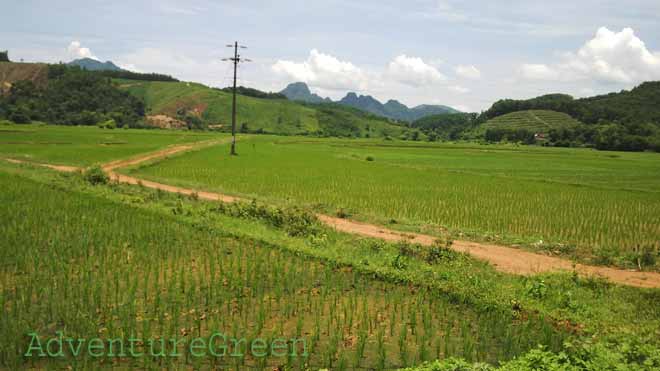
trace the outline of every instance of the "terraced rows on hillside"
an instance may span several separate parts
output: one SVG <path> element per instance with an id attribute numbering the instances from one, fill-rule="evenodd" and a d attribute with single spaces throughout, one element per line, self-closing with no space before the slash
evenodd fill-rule
<path id="1" fill-rule="evenodd" d="M 569 128 L 577 126 L 581 123 L 568 115 L 560 112 L 545 110 L 529 110 L 523 111 L 515 112 L 496 117 L 483 124 L 482 128 L 485 130 L 498 128 L 499 129 L 524 129 L 535 132 L 542 133 L 546 133 L 552 129 Z"/>

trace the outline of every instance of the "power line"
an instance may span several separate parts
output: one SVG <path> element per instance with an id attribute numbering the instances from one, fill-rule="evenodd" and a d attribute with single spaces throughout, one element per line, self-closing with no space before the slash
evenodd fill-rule
<path id="1" fill-rule="evenodd" d="M 237 73 L 238 65 L 243 62 L 251 62 L 251 60 L 246 58 L 241 58 L 238 52 L 239 48 L 242 49 L 247 49 L 247 47 L 238 44 L 236 41 L 233 45 L 227 45 L 227 47 L 234 48 L 234 54 L 233 58 L 226 58 L 222 61 L 230 61 L 234 63 L 233 86 L 232 109 L 232 141 L 231 146 L 230 155 L 237 155 L 235 148 L 236 138 L 236 106 L 237 84 Z"/>

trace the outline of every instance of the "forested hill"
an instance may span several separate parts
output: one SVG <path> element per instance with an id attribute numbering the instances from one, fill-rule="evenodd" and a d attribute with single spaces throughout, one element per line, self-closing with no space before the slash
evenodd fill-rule
<path id="1" fill-rule="evenodd" d="M 512 112 L 528 110 L 551 110 L 566 113 L 586 124 L 596 124 L 604 121 L 623 124 L 636 123 L 634 124 L 655 123 L 660 124 L 660 82 L 646 82 L 631 90 L 614 93 L 587 98 L 575 99 L 569 95 L 557 94 L 546 95 L 526 100 L 517 100 L 507 99 L 498 101 L 488 110 L 483 113 L 484 119 L 489 119 Z"/>
<path id="2" fill-rule="evenodd" d="M 389 120 L 347 107 L 329 104 L 309 104 L 294 102 L 276 93 L 269 93 L 247 88 L 240 88 L 237 108 L 239 131 L 247 133 L 263 133 L 287 135 L 303 135 L 349 137 L 398 137 L 406 131 L 405 127 L 393 124 Z M 184 82 L 160 82 L 125 80 L 118 80 L 120 88 L 144 101 L 149 115 L 159 115 L 171 117 L 187 123 L 189 127 L 211 127 L 217 130 L 228 131 L 231 127 L 231 115 L 232 95 L 230 90 L 211 88 L 201 84 Z"/>
<path id="3" fill-rule="evenodd" d="M 509 113 L 531 110 L 550 110 L 567 114 L 583 123 L 571 128 L 558 128 L 549 132 L 548 144 L 566 146 L 592 146 L 598 149 L 608 150 L 641 151 L 647 150 L 660 151 L 660 82 L 646 82 L 631 90 L 587 98 L 575 99 L 569 95 L 557 94 L 548 95 L 526 100 L 500 100 L 480 116 L 479 121 L 485 122 Z M 498 135 L 489 137 L 507 138 L 512 136 L 505 132 L 507 128 L 498 128 Z"/>
<path id="4" fill-rule="evenodd" d="M 10 64 L 1 67 L 6 70 L 14 71 L 14 78 L 3 82 L 9 86 L 8 90 L 0 96 L 0 119 L 8 119 L 17 123 L 26 123 L 34 121 L 41 121 L 55 124 L 76 125 L 95 125 L 102 122 L 112 122 L 112 126 L 139 126 L 144 118 L 144 105 L 142 101 L 119 89 L 108 78 L 96 73 L 63 65 Z M 31 72 L 38 73 L 39 78 L 32 78 Z"/>
<path id="5" fill-rule="evenodd" d="M 144 74 L 125 71 L 91 71 L 75 66 L 0 62 L 0 87 L 0 120 L 5 119 L 18 123 L 41 121 L 53 124 L 76 125 L 98 125 L 140 127 L 147 126 L 170 127 L 186 127 L 192 129 L 212 128 L 216 130 L 229 131 L 231 126 L 231 93 L 225 89 L 216 89 L 199 84 L 179 81 L 169 76 L 156 74 Z M 304 135 L 347 137 L 401 137 L 408 129 L 404 126 L 395 124 L 386 119 L 347 107 L 336 105 L 307 105 L 290 101 L 280 94 L 262 92 L 255 89 L 242 87 L 237 90 L 240 95 L 238 108 L 239 130 L 245 133 L 295 134 Z M 165 121 L 173 125 L 160 126 Z"/>

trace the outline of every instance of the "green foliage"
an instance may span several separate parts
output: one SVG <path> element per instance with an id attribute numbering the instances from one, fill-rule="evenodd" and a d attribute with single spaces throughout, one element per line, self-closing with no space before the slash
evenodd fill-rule
<path id="1" fill-rule="evenodd" d="M 429 141 L 435 141 L 439 139 L 448 140 L 455 140 L 463 138 L 465 132 L 470 130 L 476 125 L 477 114 L 473 113 L 450 113 L 446 114 L 427 116 L 415 121 L 409 126 L 419 129 L 427 135 Z"/>
<path id="2" fill-rule="evenodd" d="M 352 118 L 347 112 L 341 110 L 333 109 L 329 107 L 319 107 L 317 111 L 317 117 L 320 127 L 320 136 L 337 137 L 362 137 L 362 132 L 357 121 Z"/>
<path id="3" fill-rule="evenodd" d="M 531 350 L 525 354 L 513 360 L 503 363 L 498 367 L 481 364 L 471 364 L 463 360 L 454 358 L 430 363 L 421 366 L 405 369 L 409 371 L 527 371 L 531 370 L 542 371 L 595 371 L 610 370 L 633 371 L 653 371 L 660 368 L 660 350 L 644 344 L 623 342 L 616 344 L 580 342 L 576 344 L 568 343 L 564 345 L 563 351 L 557 353 L 548 351 L 542 347 Z"/>
<path id="4" fill-rule="evenodd" d="M 53 65 L 49 67 L 49 82 L 45 88 L 38 88 L 30 81 L 20 81 L 14 84 L 8 96 L 1 98 L 0 106 L 4 106 L 4 115 L 14 121 L 26 122 L 25 118 L 57 124 L 72 125 L 95 125 L 99 122 L 111 119 L 122 125 L 138 126 L 144 115 L 144 105 L 141 101 L 118 89 L 106 78 L 100 76 L 95 73 L 61 65 Z"/>
<path id="5" fill-rule="evenodd" d="M 527 294 L 534 298 L 538 299 L 542 299 L 546 296 L 548 289 L 544 280 L 540 279 L 541 280 L 534 280 L 530 281 L 527 287 Z"/>
<path id="6" fill-rule="evenodd" d="M 117 128 L 117 124 L 116 124 L 115 120 L 111 119 L 103 122 L 100 122 L 96 125 L 100 128 L 105 129 L 113 129 Z"/>
<path id="7" fill-rule="evenodd" d="M 259 220 L 264 221 L 277 228 L 284 229 L 290 236 L 297 237 L 301 237 L 318 236 L 321 232 L 321 225 L 318 219 L 311 213 L 307 211 L 296 207 L 292 208 L 282 208 L 263 205 L 258 204 L 256 199 L 249 203 L 245 202 L 237 202 L 229 204 L 220 203 L 212 209 L 215 212 L 234 217 Z"/>
<path id="8" fill-rule="evenodd" d="M 533 144 L 535 141 L 535 133 L 526 129 L 522 128 L 515 129 L 501 128 L 490 128 L 486 130 L 484 137 L 486 141 L 493 142 L 507 141 L 510 142 L 521 142 L 525 144 Z"/>
<path id="9" fill-rule="evenodd" d="M 8 55 L 8 51 L 0 51 L 0 62 L 10 62 Z"/>
<path id="10" fill-rule="evenodd" d="M 87 169 L 83 173 L 83 178 L 88 182 L 93 185 L 106 184 L 110 181 L 108 176 L 98 164 Z"/>
<path id="11" fill-rule="evenodd" d="M 381 137 L 387 135 L 399 135 L 405 128 L 391 123 L 386 119 L 375 116 L 353 108 L 330 104 L 325 105 L 304 104 L 274 97 L 268 98 L 258 96 L 238 95 L 237 118 L 239 123 L 247 123 L 250 132 L 286 135 L 299 134 L 303 135 L 351 137 L 362 136 Z M 221 130 L 228 133 L 231 129 L 231 114 L 232 94 L 221 89 L 213 89 L 200 84 L 191 83 L 153 82 L 137 82 L 133 80 L 118 80 L 121 87 L 138 98 L 143 99 L 150 114 L 162 114 L 174 117 L 181 111 L 195 112 L 204 125 L 222 125 Z M 243 90 L 245 94 L 256 95 L 247 90 Z"/>
<path id="12" fill-rule="evenodd" d="M 19 124 L 26 124 L 31 122 L 32 120 L 30 116 L 30 110 L 24 106 L 19 106 L 14 109 L 8 114 L 8 119 L 13 122 Z"/>
<path id="13" fill-rule="evenodd" d="M 237 94 L 238 94 L 255 98 L 264 99 L 277 99 L 286 100 L 287 98 L 286 96 L 280 93 L 266 92 L 261 91 L 257 89 L 241 86 L 236 87 Z M 229 93 L 233 93 L 233 87 L 227 87 L 220 90 Z"/>
<path id="14" fill-rule="evenodd" d="M 120 71 L 105 70 L 103 71 L 94 71 L 95 74 L 105 77 L 116 79 L 124 79 L 142 81 L 153 81 L 174 82 L 178 82 L 179 80 L 171 76 L 162 74 L 154 73 L 140 73 L 129 71 L 122 70 Z"/>
<path id="15" fill-rule="evenodd" d="M 424 250 L 425 252 L 423 257 L 426 262 L 431 265 L 440 263 L 441 262 L 448 262 L 455 261 L 461 258 L 465 258 L 465 256 L 451 249 L 452 241 L 448 240 L 443 241 L 441 240 L 436 240 L 433 246 Z"/>
<path id="16" fill-rule="evenodd" d="M 528 110 L 510 113 L 496 117 L 483 124 L 481 128 L 488 129 L 508 129 L 512 130 L 523 129 L 536 133 L 547 133 L 551 130 L 564 129 L 571 129 L 581 124 L 567 114 L 555 111 L 541 110 Z"/>
<path id="17" fill-rule="evenodd" d="M 558 94 L 543 96 L 527 100 L 502 100 L 497 102 L 480 116 L 479 120 L 484 121 L 513 112 L 529 110 L 551 110 L 565 113 L 590 126 L 600 125 L 598 136 L 591 135 L 586 137 L 582 134 L 590 130 L 582 128 L 573 130 L 569 128 L 562 133 L 562 140 L 553 142 L 557 145 L 568 146 L 572 143 L 580 145 L 594 145 L 597 149 L 608 150 L 624 150 L 628 151 L 657 150 L 657 146 L 660 136 L 658 132 L 660 124 L 660 82 L 646 82 L 629 91 L 624 91 L 593 97 L 574 100 L 571 96 Z"/>

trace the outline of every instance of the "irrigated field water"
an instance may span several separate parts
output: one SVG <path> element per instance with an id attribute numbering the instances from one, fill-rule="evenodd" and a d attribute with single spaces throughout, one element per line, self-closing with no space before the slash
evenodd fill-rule
<path id="1" fill-rule="evenodd" d="M 399 367 L 450 355 L 493 362 L 510 358 L 541 343 L 556 350 L 566 336 L 544 321 L 532 318 L 512 319 L 511 312 L 487 311 L 476 312 L 466 306 L 453 304 L 439 294 L 418 288 L 375 281 L 346 268 L 341 269 L 311 261 L 251 242 L 222 237 L 214 231 L 185 223 L 178 219 L 116 203 L 94 196 L 56 189 L 49 185 L 0 172 L 0 202 L 6 206 L 0 209 L 0 307 L 0 366 L 12 369 L 61 365 L 89 369 L 136 366 L 147 368 L 221 366 L 258 368 L 289 365 L 298 369 L 329 367 L 334 369 Z M 179 357 L 153 357 L 147 339 L 177 339 L 188 342 L 197 337 L 208 337 L 218 330 L 230 337 L 252 339 L 305 339 L 308 357 L 259 358 L 248 356 L 196 357 L 182 345 L 178 349 Z M 135 353 L 150 354 L 133 358 L 91 357 L 39 359 L 22 357 L 31 342 L 28 332 L 38 333 L 44 340 L 57 336 L 58 330 L 75 339 L 141 339 Z M 249 354 L 244 342 L 235 354 Z M 302 343 L 296 343 L 299 356 L 304 350 Z M 156 355 L 161 349 L 157 342 Z"/>
<path id="2" fill-rule="evenodd" d="M 352 217 L 397 225 L 410 224 L 427 229 L 447 228 L 458 235 L 473 235 L 511 242 L 536 242 L 540 246 L 587 255 L 597 252 L 603 256 L 631 253 L 658 249 L 660 242 L 660 156 L 650 153 L 601 152 L 584 149 L 564 149 L 533 147 L 489 146 L 415 143 L 395 144 L 385 141 L 326 140 L 261 137 L 254 137 L 239 143 L 239 156 L 230 159 L 224 146 L 183 155 L 137 171 L 138 176 L 264 199 L 269 202 L 314 205 L 331 212 L 341 209 Z"/>

